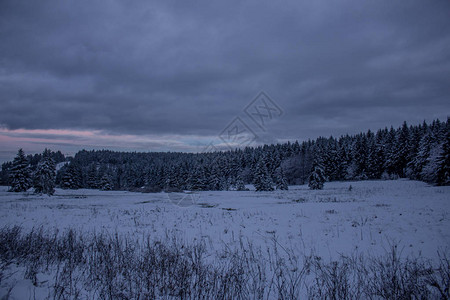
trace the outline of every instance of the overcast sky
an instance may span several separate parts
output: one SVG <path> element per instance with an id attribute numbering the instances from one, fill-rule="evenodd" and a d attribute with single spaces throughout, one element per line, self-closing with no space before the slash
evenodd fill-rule
<path id="1" fill-rule="evenodd" d="M 394 1 L 390 0 L 364 1 L 159 1 L 12 1 L 2 0 L 0 6 L 0 161 L 11 160 L 20 146 L 28 153 L 40 152 L 44 147 L 70 154 L 84 148 L 141 151 L 201 151 L 210 142 L 220 148 L 225 145 L 220 133 L 242 125 L 255 137 L 255 143 L 268 143 L 360 132 L 392 125 L 396 127 L 404 121 L 414 124 L 439 118 L 445 121 L 450 111 L 450 1 Z M 266 116 L 273 112 L 261 128 L 245 110 L 262 90 L 269 96 L 268 105 L 276 105 L 279 111 L 259 109 Z"/>

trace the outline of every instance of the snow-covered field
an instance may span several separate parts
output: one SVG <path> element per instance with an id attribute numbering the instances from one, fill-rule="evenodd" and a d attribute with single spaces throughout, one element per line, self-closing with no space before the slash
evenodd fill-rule
<path id="1" fill-rule="evenodd" d="M 421 182 L 401 180 L 393 181 L 336 182 L 327 183 L 322 191 L 311 191 L 305 186 L 291 186 L 289 191 L 263 192 L 248 191 L 244 192 L 231 191 L 201 192 L 192 195 L 195 204 L 185 207 L 175 205 L 165 193 L 149 194 L 87 190 L 57 190 L 53 197 L 8 193 L 6 187 L 0 187 L 0 226 L 17 225 L 27 228 L 42 226 L 46 228 L 56 228 L 62 231 L 67 228 L 72 228 L 97 232 L 105 230 L 139 236 L 147 233 L 156 238 L 174 233 L 187 241 L 205 239 L 212 248 L 233 244 L 242 236 L 260 244 L 273 241 L 274 235 L 281 245 L 308 252 L 312 250 L 322 256 L 331 256 L 355 250 L 379 253 L 391 243 L 396 243 L 404 247 L 404 254 L 420 255 L 432 258 L 438 249 L 450 248 L 450 187 L 434 187 Z"/>
<path id="2" fill-rule="evenodd" d="M 119 233 L 138 238 L 149 235 L 157 240 L 175 235 L 186 242 L 204 241 L 210 252 L 220 251 L 225 247 L 233 247 L 243 240 L 249 240 L 256 246 L 266 247 L 276 242 L 280 247 L 308 255 L 312 253 L 326 260 L 334 259 L 342 254 L 361 253 L 372 255 L 382 255 L 394 244 L 398 245 L 403 255 L 437 259 L 437 252 L 450 254 L 450 187 L 434 187 L 421 182 L 405 180 L 387 181 L 340 182 L 326 183 L 322 191 L 310 191 L 307 186 L 291 186 L 289 191 L 261 192 L 250 191 L 200 192 L 193 194 L 194 204 L 189 206 L 176 206 L 166 193 L 146 194 L 128 192 L 83 190 L 57 190 L 53 197 L 10 193 L 6 187 L 0 187 L 0 227 L 18 225 L 26 229 L 41 226 L 46 229 L 57 229 L 62 232 L 70 228 L 87 233 L 102 232 Z M 6 291 L 3 285 L 2 295 Z"/>

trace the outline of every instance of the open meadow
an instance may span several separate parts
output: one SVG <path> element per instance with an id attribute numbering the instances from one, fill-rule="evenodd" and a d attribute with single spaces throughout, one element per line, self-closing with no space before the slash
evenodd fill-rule
<path id="1" fill-rule="evenodd" d="M 77 293 L 88 298 L 121 298 L 110 289 L 86 284 L 83 264 L 93 266 L 91 262 L 86 262 L 84 251 L 103 238 L 116 246 L 121 253 L 131 251 L 129 255 L 137 259 L 143 256 L 144 250 L 163 244 L 178 257 L 188 257 L 189 261 L 205 267 L 218 266 L 216 272 L 224 271 L 222 259 L 226 260 L 231 271 L 237 267 L 231 267 L 237 254 L 245 256 L 249 267 L 260 267 L 257 280 L 244 277 L 255 271 L 244 268 L 240 274 L 245 285 L 245 290 L 229 296 L 243 295 L 258 298 L 277 298 L 282 294 L 320 296 L 314 286 L 306 282 L 316 282 L 321 265 L 340 264 L 347 258 L 359 259 L 376 258 L 397 256 L 399 262 L 408 260 L 419 261 L 425 265 L 438 266 L 450 252 L 450 187 L 435 187 L 422 182 L 406 180 L 388 181 L 334 182 L 326 184 L 323 190 L 309 190 L 307 186 L 291 186 L 288 191 L 263 192 L 247 191 L 208 191 L 189 194 L 137 193 L 120 191 L 72 190 L 57 189 L 54 196 L 41 196 L 30 193 L 8 193 L 6 186 L 0 189 L 0 227 L 2 231 L 2 268 L 0 298 L 6 295 L 13 299 L 71 298 Z M 73 274 L 78 274 L 78 280 L 62 278 L 60 268 L 67 267 L 66 256 L 56 260 L 43 258 L 42 249 L 37 252 L 41 258 L 34 260 L 28 257 L 33 250 L 23 250 L 23 255 L 19 257 L 18 244 L 33 241 L 44 240 L 51 244 L 63 243 L 63 252 L 68 237 L 82 248 L 80 261 L 72 268 Z M 169 291 L 162 287 L 152 290 L 134 281 L 127 289 L 121 288 L 123 298 L 143 299 L 161 296 L 196 298 L 203 295 L 181 291 Z M 126 282 L 127 275 L 118 270 L 105 282 Z M 298 273 L 298 284 L 289 280 L 279 283 L 278 278 Z M 355 269 L 347 279 L 356 286 Z M 284 268 L 293 274 L 276 273 Z M 27 266 L 27 262 L 34 262 L 34 267 Z M 122 262 L 129 267 L 133 262 Z M 60 289 L 56 288 L 58 282 L 62 282 Z M 168 257 L 159 256 L 163 262 Z M 359 293 L 365 293 L 361 285 Z"/>

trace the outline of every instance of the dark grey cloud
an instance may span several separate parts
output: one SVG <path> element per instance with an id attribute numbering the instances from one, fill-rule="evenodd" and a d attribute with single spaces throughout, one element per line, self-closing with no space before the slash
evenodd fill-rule
<path id="1" fill-rule="evenodd" d="M 198 1 L 194 3 L 174 1 L 155 2 L 151 1 L 0 1 L 0 125 L 10 129 L 55 129 L 100 130 L 111 134 L 154 135 L 167 134 L 209 136 L 217 134 L 236 116 L 242 115 L 243 109 L 261 89 L 267 91 L 285 112 L 281 118 L 272 123 L 269 132 L 260 135 L 260 140 L 295 139 L 313 138 L 318 135 L 336 135 L 398 124 L 405 120 L 412 123 L 434 118 L 446 118 L 450 109 L 450 30 L 450 3 L 446 1 L 313 1 Z"/>

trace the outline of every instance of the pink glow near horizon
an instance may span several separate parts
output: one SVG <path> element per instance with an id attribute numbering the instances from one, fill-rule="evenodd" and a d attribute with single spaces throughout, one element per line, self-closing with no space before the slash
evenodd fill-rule
<path id="1" fill-rule="evenodd" d="M 9 133 L 30 134 L 39 134 L 60 135 L 68 135 L 89 136 L 93 136 L 96 132 L 100 132 L 98 131 L 85 131 L 75 130 L 53 129 L 17 129 L 13 130 L 5 129 L 0 129 L 0 133 Z"/>
<path id="2" fill-rule="evenodd" d="M 19 148 L 23 148 L 27 154 L 42 152 L 45 147 L 55 151 L 59 150 L 68 155 L 73 155 L 78 151 L 84 149 L 105 149 L 127 151 L 202 151 L 203 147 L 202 144 L 207 144 L 212 137 L 206 137 L 182 135 L 142 135 L 120 134 L 110 134 L 97 130 L 44 129 L 18 129 L 12 130 L 0 127 L 0 153 L 0 162 L 12 159 Z M 198 142 L 198 146 L 193 145 L 192 141 Z"/>

